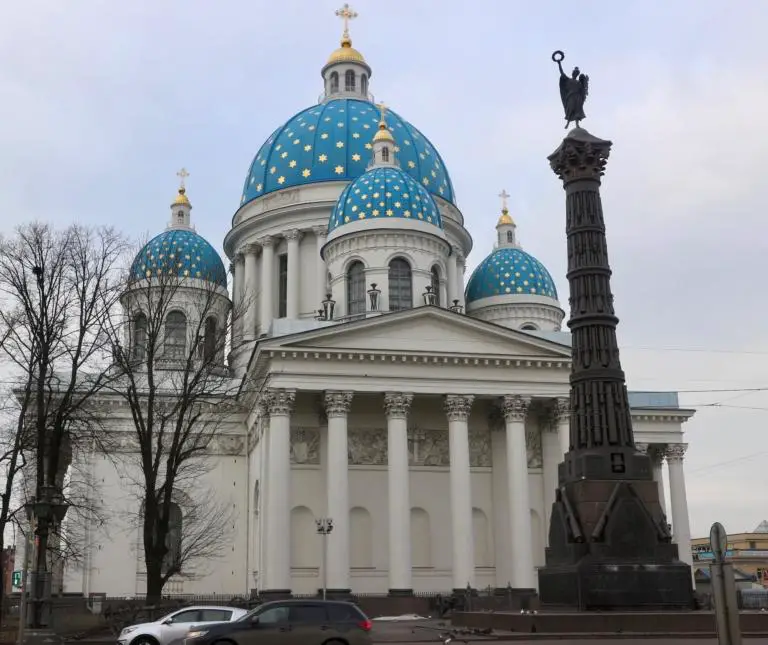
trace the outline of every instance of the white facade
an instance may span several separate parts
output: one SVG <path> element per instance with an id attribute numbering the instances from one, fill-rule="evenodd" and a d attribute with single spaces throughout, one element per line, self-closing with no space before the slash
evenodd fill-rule
<path id="1" fill-rule="evenodd" d="M 235 325 L 229 362 L 233 377 L 242 380 L 239 402 L 242 417 L 226 424 L 207 458 L 214 466 L 199 485 L 236 509 L 231 546 L 204 570 L 187 572 L 170 582 L 165 593 L 246 594 L 253 590 L 314 594 L 322 585 L 322 544 L 314 521 L 331 517 L 335 528 L 326 539 L 328 589 L 378 593 L 497 587 L 533 588 L 537 583 L 536 568 L 542 566 L 559 464 L 568 448 L 569 334 L 560 331 L 564 313 L 556 299 L 531 294 L 489 297 L 464 306 L 466 257 L 473 247 L 461 211 L 449 201 L 434 197 L 442 219 L 442 229 L 403 219 L 358 222 L 328 235 L 329 216 L 347 181 L 322 181 L 273 191 L 244 204 L 236 213 L 223 247 L 231 260 L 233 307 L 246 311 Z M 88 558 L 65 573 L 65 591 L 125 595 L 142 593 L 144 581 L 137 498 L 127 493 L 131 478 L 109 456 L 86 455 L 102 508 L 111 511 L 108 525 L 88 529 Z M 673 394 L 631 396 L 637 447 L 652 451 L 659 488 L 671 484 L 669 517 L 683 560 L 691 557 L 682 457 L 685 449 L 682 425 L 694 412 L 680 409 Z M 344 93 L 367 99 L 370 69 L 348 42 L 323 69 L 325 100 Z M 381 304 L 350 317 L 347 309 L 348 267 L 353 258 L 364 263 L 366 289 L 377 283 Z M 411 268 L 412 309 L 388 312 L 389 264 L 394 257 L 405 258 Z M 122 451 L 131 451 L 129 412 L 115 405 L 113 431 L 126 433 Z M 425 304 L 434 266 L 438 271 L 439 306 Z M 513 228 L 499 221 L 499 244 L 516 244 Z M 317 320 L 328 293 L 336 306 L 332 320 Z M 347 70 L 356 73 L 355 91 L 342 89 Z M 661 474 L 665 454 L 670 465 L 667 479 Z"/>

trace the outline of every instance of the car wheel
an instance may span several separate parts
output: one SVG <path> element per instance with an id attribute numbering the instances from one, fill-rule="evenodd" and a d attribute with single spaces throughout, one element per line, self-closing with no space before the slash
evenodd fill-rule
<path id="1" fill-rule="evenodd" d="M 130 645 L 159 645 L 157 640 L 152 637 L 146 636 L 139 636 L 132 641 Z"/>

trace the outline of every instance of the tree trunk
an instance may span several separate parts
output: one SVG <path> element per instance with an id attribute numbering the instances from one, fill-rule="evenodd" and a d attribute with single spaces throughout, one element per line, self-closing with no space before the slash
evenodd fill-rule
<path id="1" fill-rule="evenodd" d="M 161 599 L 164 583 L 161 564 L 156 562 L 156 558 L 150 557 L 147 562 L 146 605 L 150 606 L 158 604 Z"/>

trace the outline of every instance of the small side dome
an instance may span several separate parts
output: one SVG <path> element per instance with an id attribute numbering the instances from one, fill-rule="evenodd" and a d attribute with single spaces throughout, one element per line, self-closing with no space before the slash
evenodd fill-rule
<path id="1" fill-rule="evenodd" d="M 425 223 L 442 230 L 443 224 L 439 209 L 429 192 L 406 172 L 397 167 L 375 167 L 365 173 L 346 187 L 340 196 L 330 216 L 328 228 L 329 232 L 353 222 L 368 221 L 375 227 L 377 221 L 399 219 Z"/>
<path id="2" fill-rule="evenodd" d="M 143 247 L 132 263 L 130 271 L 130 280 L 137 281 L 161 275 L 174 275 L 180 278 L 189 278 L 206 280 L 226 289 L 227 285 L 227 277 L 225 268 L 220 256 L 204 238 L 191 230 L 171 229 L 156 236 Z"/>
<path id="3" fill-rule="evenodd" d="M 519 248 L 513 247 L 497 248 L 477 266 L 468 282 L 466 290 L 466 304 L 485 298 L 506 295 L 532 295 L 545 296 L 557 300 L 557 292 L 553 279 L 544 265 L 531 255 Z"/>

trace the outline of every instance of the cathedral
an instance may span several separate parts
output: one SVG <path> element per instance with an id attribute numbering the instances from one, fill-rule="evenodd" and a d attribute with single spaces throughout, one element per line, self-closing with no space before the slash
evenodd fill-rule
<path id="1" fill-rule="evenodd" d="M 344 21 L 343 37 L 321 69 L 323 83 L 319 102 L 297 112 L 266 136 L 246 173 L 242 194 L 223 244 L 231 278 L 215 248 L 194 231 L 191 201 L 184 184 L 171 202 L 169 226 L 146 245 L 132 265 L 138 276 L 150 271 L 164 245 L 188 250 L 178 265 L 178 278 L 191 280 L 184 298 L 194 298 L 194 280 L 212 283 L 221 292 L 223 313 L 240 308 L 222 364 L 237 387 L 237 419 L 225 423 L 204 458 L 211 464 L 198 486 L 234 509 L 231 543 L 208 563 L 169 580 L 165 594 L 315 593 L 322 588 L 338 592 L 403 595 L 471 588 L 535 589 L 548 538 L 548 524 L 561 462 L 569 444 L 570 333 L 563 330 L 564 310 L 554 282 L 543 262 L 525 251 L 503 191 L 493 250 L 467 277 L 467 262 L 473 243 L 447 168 L 435 145 L 402 115 L 372 99 L 372 66 L 352 43 L 347 22 L 357 15 L 346 6 L 337 13 Z M 137 502 L 110 456 L 93 452 L 85 457 L 101 507 L 110 511 L 108 522 L 85 530 L 86 558 L 65 568 L 63 592 L 120 596 L 143 594 L 146 582 Z M 637 447 L 648 452 L 681 559 L 692 562 L 683 461 L 686 446 L 682 426 L 694 413 L 680 407 L 675 392 L 630 392 Z M 166 343 L 183 346 L 194 341 L 186 331 L 186 300 L 168 315 Z M 113 431 L 127 434 L 121 450 L 131 450 L 130 413 L 115 403 Z M 183 541 L 184 499 L 179 499 L 180 534 Z"/>

